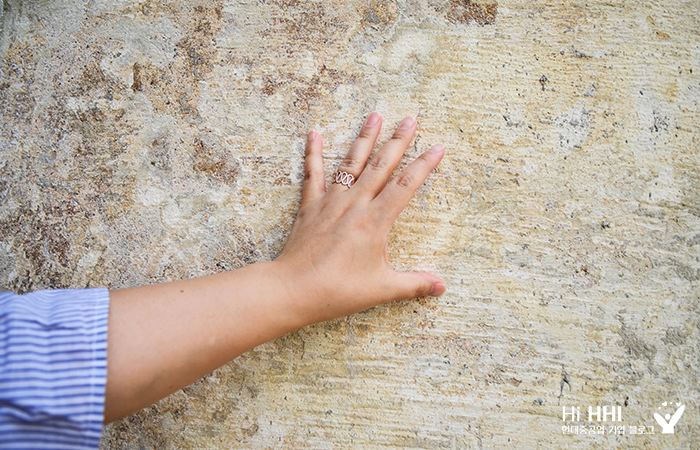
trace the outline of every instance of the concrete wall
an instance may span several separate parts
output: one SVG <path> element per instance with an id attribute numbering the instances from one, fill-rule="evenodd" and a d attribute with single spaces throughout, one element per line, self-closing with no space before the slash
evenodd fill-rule
<path id="1" fill-rule="evenodd" d="M 420 127 L 408 160 L 440 141 L 448 154 L 399 219 L 392 233 L 390 255 L 396 268 L 434 271 L 449 283 L 444 297 L 392 304 L 334 322 L 308 327 L 258 348 L 149 409 L 108 427 L 102 442 L 105 449 L 472 448 L 612 448 L 680 449 L 699 448 L 700 154 L 700 5 L 698 1 L 376 0 L 357 1 L 241 0 L 150 1 L 146 0 L 4 0 L 0 38 L 0 287 L 20 292 L 52 287 L 131 286 L 213 273 L 276 257 L 290 228 L 300 197 L 304 137 L 309 129 L 319 130 L 326 140 L 326 167 L 330 175 L 371 110 L 384 114 L 387 134 L 406 115 L 418 115 Z M 561 425 L 586 425 L 588 419 L 562 421 L 562 408 L 620 405 L 626 434 L 565 435 Z M 663 434 L 652 413 L 674 411 L 673 402 L 687 406 L 673 434 Z M 631 435 L 631 426 L 655 426 L 655 434 Z"/>

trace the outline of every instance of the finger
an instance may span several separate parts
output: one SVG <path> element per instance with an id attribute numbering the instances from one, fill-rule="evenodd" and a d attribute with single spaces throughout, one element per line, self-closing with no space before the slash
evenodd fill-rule
<path id="1" fill-rule="evenodd" d="M 361 174 L 366 164 L 381 129 L 382 118 L 378 113 L 374 112 L 368 118 L 361 130 L 359 136 L 353 144 L 343 160 L 336 170 L 339 172 L 346 172 L 353 175 L 354 179 L 357 180 Z M 331 188 L 347 190 L 347 186 L 335 182 Z"/>
<path id="2" fill-rule="evenodd" d="M 394 300 L 400 300 L 430 296 L 441 296 L 446 290 L 446 286 L 444 281 L 435 275 L 423 272 L 394 272 L 392 278 L 394 296 Z"/>
<path id="3" fill-rule="evenodd" d="M 369 161 L 363 172 L 363 176 L 358 180 L 356 188 L 360 189 L 365 192 L 372 198 L 376 197 L 382 190 L 388 181 L 394 169 L 405 152 L 415 133 L 417 124 L 415 119 L 407 116 L 392 137 Z"/>
<path id="4" fill-rule="evenodd" d="M 379 209 L 385 212 L 385 217 L 392 223 L 405 207 L 413 196 L 416 191 L 426 179 L 432 170 L 434 170 L 444 156 L 445 150 L 442 145 L 435 145 L 429 150 L 421 155 L 387 184 L 383 191 L 376 198 L 377 204 Z"/>
<path id="5" fill-rule="evenodd" d="M 302 191 L 302 204 L 306 203 L 315 199 L 322 195 L 326 191 L 322 152 L 323 148 L 322 139 L 319 133 L 311 131 L 308 136 L 305 154 L 305 174 Z"/>

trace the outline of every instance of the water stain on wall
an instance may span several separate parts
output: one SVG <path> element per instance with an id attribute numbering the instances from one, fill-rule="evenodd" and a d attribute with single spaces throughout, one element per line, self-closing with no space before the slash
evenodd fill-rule
<path id="1" fill-rule="evenodd" d="M 459 24 L 468 24 L 472 22 L 482 26 L 487 25 L 494 25 L 498 14 L 498 3 L 481 3 L 477 1 L 467 0 L 452 0 L 446 14 L 446 18 L 452 23 Z"/>

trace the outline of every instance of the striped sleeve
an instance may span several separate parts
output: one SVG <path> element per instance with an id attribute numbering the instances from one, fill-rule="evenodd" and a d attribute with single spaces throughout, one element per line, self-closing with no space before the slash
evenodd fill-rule
<path id="1" fill-rule="evenodd" d="M 98 449 L 102 429 L 106 376 L 107 327 L 109 304 L 109 291 L 100 289 L 39 291 L 19 296 L 12 293 L 0 293 L 0 449 Z"/>

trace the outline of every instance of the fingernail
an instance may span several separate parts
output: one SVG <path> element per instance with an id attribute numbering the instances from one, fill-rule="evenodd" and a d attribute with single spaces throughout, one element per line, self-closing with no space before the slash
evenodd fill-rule
<path id="1" fill-rule="evenodd" d="M 439 296 L 443 294 L 446 290 L 446 286 L 441 282 L 437 282 L 435 283 L 434 283 L 429 293 L 430 296 Z"/>
<path id="2" fill-rule="evenodd" d="M 442 144 L 438 144 L 434 146 L 429 150 L 429 153 L 431 153 L 435 154 L 440 153 L 443 151 L 444 151 L 444 146 L 440 145 Z"/>
<path id="3" fill-rule="evenodd" d="M 378 124 L 379 120 L 380 117 L 378 113 L 374 112 L 368 118 L 365 124 L 366 127 L 372 127 Z"/>
<path id="4" fill-rule="evenodd" d="M 308 135 L 308 142 L 315 141 L 318 139 L 318 133 L 315 131 L 310 131 Z"/>
<path id="5" fill-rule="evenodd" d="M 415 123 L 415 119 L 412 117 L 406 117 L 401 124 L 399 128 L 399 129 L 406 130 L 410 129 Z"/>

